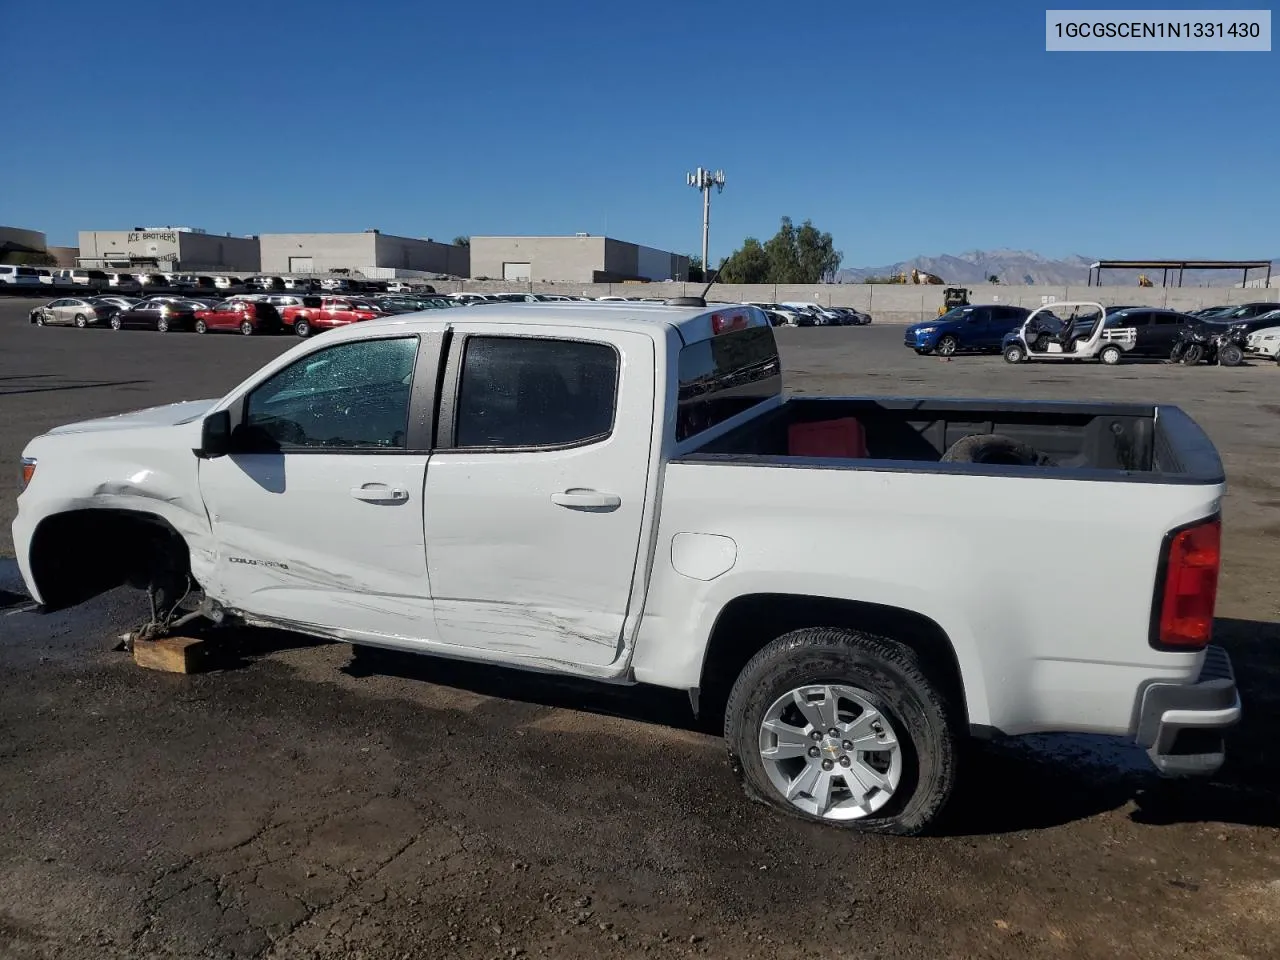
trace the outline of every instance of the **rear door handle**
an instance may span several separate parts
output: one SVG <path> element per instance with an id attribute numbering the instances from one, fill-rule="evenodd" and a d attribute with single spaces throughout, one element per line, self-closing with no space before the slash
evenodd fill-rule
<path id="1" fill-rule="evenodd" d="M 350 494 L 353 498 L 367 502 L 405 502 L 409 497 L 408 491 L 402 488 L 394 488 L 382 483 L 370 483 L 350 488 Z"/>
<path id="2" fill-rule="evenodd" d="M 551 494 L 550 498 L 553 503 L 570 509 L 605 510 L 612 510 L 621 505 L 621 498 L 617 495 L 584 488 L 572 488 L 561 492 Z"/>

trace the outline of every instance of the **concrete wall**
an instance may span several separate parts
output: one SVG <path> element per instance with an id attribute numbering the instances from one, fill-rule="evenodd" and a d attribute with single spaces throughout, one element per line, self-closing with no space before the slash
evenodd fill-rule
<path id="1" fill-rule="evenodd" d="M 471 240 L 470 276 L 502 280 L 505 263 L 529 263 L 533 282 L 608 283 L 643 277 L 660 280 L 685 275 L 688 268 L 687 258 L 611 238 L 595 236 L 579 237 L 519 237 L 473 236 Z"/>
<path id="2" fill-rule="evenodd" d="M 936 316 L 942 301 L 942 286 L 843 284 L 785 285 L 716 285 L 707 292 L 708 299 L 735 302 L 813 301 L 826 306 L 850 306 L 870 313 L 877 322 L 910 323 Z M 1100 302 L 1104 305 L 1149 305 L 1181 310 L 1192 310 L 1214 305 L 1266 300 L 1280 302 L 1280 289 L 1225 287 L 1199 287 L 1167 288 L 970 285 L 972 303 L 1001 303 L 1032 308 L 1040 306 L 1043 298 L 1054 297 L 1059 301 L 1071 299 Z M 470 281 L 431 281 L 439 292 L 522 292 L 527 291 L 596 297 L 606 295 L 657 297 L 694 296 L 702 293 L 705 283 L 623 283 L 603 284 L 538 282 L 526 283 Z"/>

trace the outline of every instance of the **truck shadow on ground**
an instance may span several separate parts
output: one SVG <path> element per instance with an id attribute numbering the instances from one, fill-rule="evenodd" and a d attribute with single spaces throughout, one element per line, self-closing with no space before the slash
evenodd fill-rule
<path id="1" fill-rule="evenodd" d="M 978 836 L 1052 828 L 1131 805 L 1130 819 L 1149 825 L 1207 822 L 1280 827 L 1280 777 L 1272 734 L 1280 725 L 1280 623 L 1219 619 L 1215 626 L 1215 642 L 1227 647 L 1233 658 L 1245 711 L 1242 723 L 1227 735 L 1227 765 L 1211 780 L 1167 780 L 1156 775 L 1140 749 L 1119 739 L 1078 735 L 1041 735 L 970 744 L 964 751 L 960 781 L 939 832 L 950 836 Z M 619 686 L 359 646 L 343 671 L 353 677 L 389 676 L 440 685 L 515 702 L 587 712 L 717 736 L 722 734 L 722 718 L 714 711 L 696 717 L 684 692 L 646 686 Z M 245 631 L 235 645 L 237 665 L 277 650 L 325 642 L 279 631 Z"/>

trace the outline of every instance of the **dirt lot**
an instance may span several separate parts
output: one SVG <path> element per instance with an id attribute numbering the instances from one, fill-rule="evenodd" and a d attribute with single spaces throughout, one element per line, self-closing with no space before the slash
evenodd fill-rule
<path id="1" fill-rule="evenodd" d="M 226 957 L 822 957 L 1272 957 L 1280 940 L 1280 805 L 1275 732 L 1280 721 L 1280 589 L 1280 368 L 1186 369 L 1161 365 L 1008 367 L 998 358 L 921 359 L 902 347 L 900 327 L 781 331 L 790 390 L 816 392 L 1164 400 L 1180 403 L 1206 427 L 1224 455 L 1231 484 L 1218 635 L 1237 661 L 1247 720 L 1229 739 L 1230 762 L 1215 785 L 1160 784 L 1127 746 L 1082 738 L 1031 738 L 976 750 L 943 835 L 910 841 L 860 837 L 783 820 L 740 796 L 715 736 L 695 723 L 682 696 L 643 688 L 616 691 L 413 658 L 370 656 L 281 634 L 239 634 L 239 656 L 223 670 L 187 678 L 141 671 L 111 645 L 140 612 L 136 596 L 112 593 L 75 612 L 39 617 L 0 592 L 0 599 L 0 919 L 0 958 Z M 292 341 L 30 328 L 23 305 L 0 300 L 0 455 L 13 464 L 26 438 L 60 422 L 222 392 Z M 8 553 L 15 471 L 0 473 L 0 555 Z M 0 589 L 17 590 L 12 562 L 0 561 Z"/>

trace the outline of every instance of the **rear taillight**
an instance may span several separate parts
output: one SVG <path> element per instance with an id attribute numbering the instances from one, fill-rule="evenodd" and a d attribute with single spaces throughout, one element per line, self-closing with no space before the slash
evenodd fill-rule
<path id="1" fill-rule="evenodd" d="M 1194 650 L 1206 646 L 1211 639 L 1220 563 L 1221 518 L 1215 516 L 1170 532 L 1165 538 L 1157 584 L 1156 606 L 1151 639 L 1152 645 L 1159 649 L 1178 650 Z"/>

